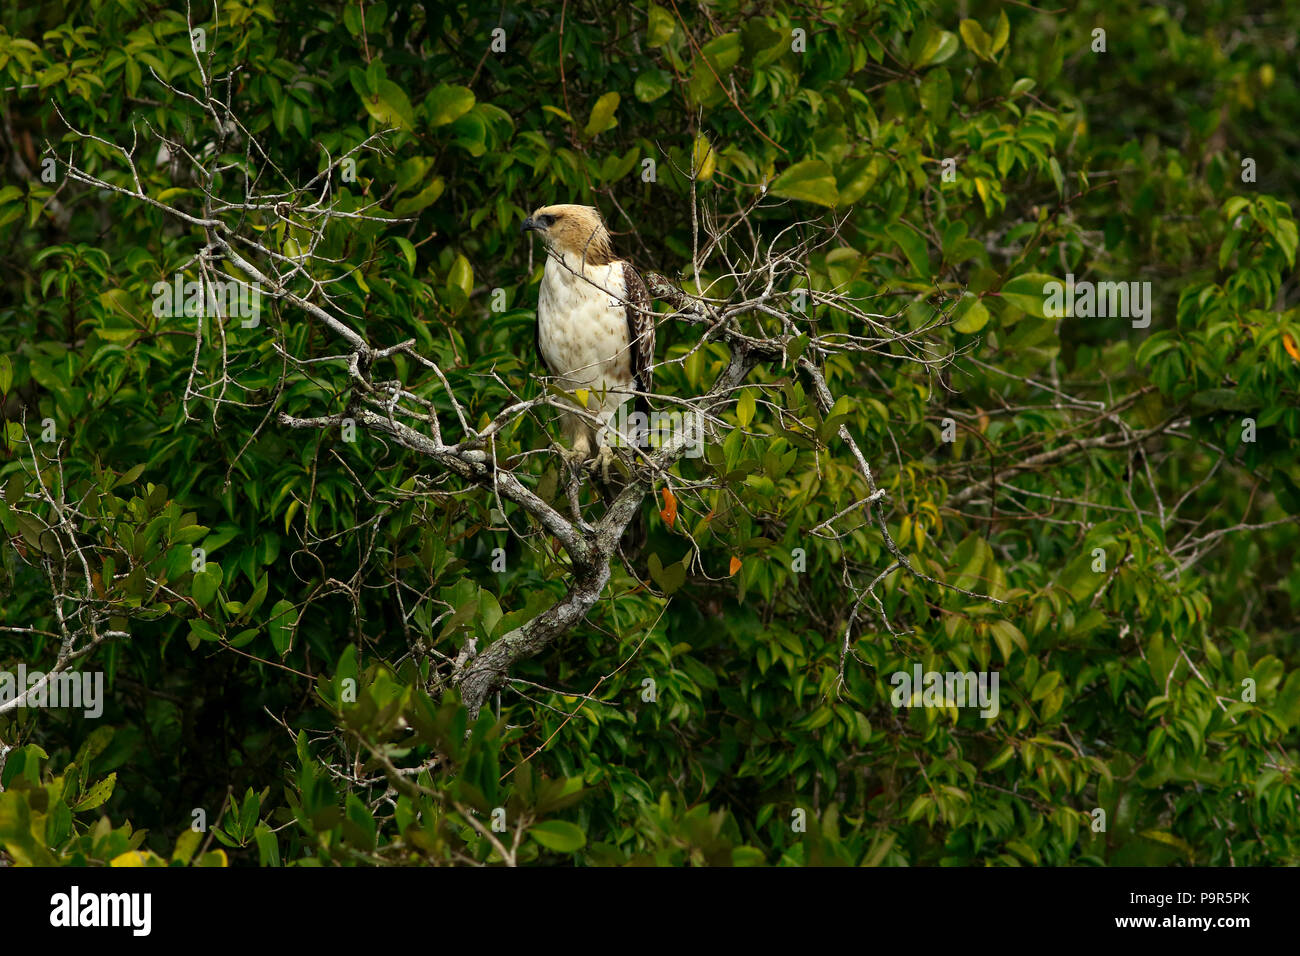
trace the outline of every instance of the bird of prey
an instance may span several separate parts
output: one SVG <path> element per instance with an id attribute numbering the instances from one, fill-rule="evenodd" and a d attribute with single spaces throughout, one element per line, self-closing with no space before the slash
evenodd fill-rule
<path id="1" fill-rule="evenodd" d="M 564 204 L 541 207 L 523 222 L 522 231 L 535 231 L 544 240 L 548 255 L 541 284 L 537 314 L 537 342 L 539 353 L 561 388 L 570 393 L 587 391 L 587 409 L 603 424 L 599 428 L 579 413 L 562 412 L 562 427 L 571 449 L 565 455 L 574 465 L 590 462 L 607 477 L 614 444 L 638 444 L 645 431 L 618 430 L 612 421 L 621 406 L 638 392 L 650 392 L 655 339 L 651 301 L 643 280 L 631 264 L 615 255 L 609 233 L 596 207 Z M 644 399 L 637 399 L 636 410 L 644 410 Z"/>

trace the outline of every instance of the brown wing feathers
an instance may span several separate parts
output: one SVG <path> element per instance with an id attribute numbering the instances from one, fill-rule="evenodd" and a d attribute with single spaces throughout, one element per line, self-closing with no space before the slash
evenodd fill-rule
<path id="1" fill-rule="evenodd" d="M 650 296 L 644 282 L 631 264 L 624 260 L 623 267 L 628 333 L 631 352 L 632 371 L 638 390 L 649 393 L 652 389 L 652 368 L 654 359 L 655 329 Z M 644 400 L 639 398 L 638 407 L 644 407 Z"/>

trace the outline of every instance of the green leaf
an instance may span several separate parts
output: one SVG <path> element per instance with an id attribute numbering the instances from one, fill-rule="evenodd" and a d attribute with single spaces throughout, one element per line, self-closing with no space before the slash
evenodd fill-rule
<path id="1" fill-rule="evenodd" d="M 393 237 L 400 249 L 408 265 L 408 273 L 413 275 L 415 270 L 416 262 L 416 250 L 414 244 L 404 237 Z"/>
<path id="2" fill-rule="evenodd" d="M 441 196 L 445 188 L 445 180 L 441 177 L 436 177 L 428 185 L 415 195 L 402 200 L 396 203 L 393 208 L 394 216 L 405 217 L 430 205 Z"/>
<path id="3" fill-rule="evenodd" d="M 281 599 L 272 607 L 268 624 L 268 633 L 275 649 L 283 658 L 292 646 L 293 633 L 297 622 L 297 613 L 295 605 L 290 601 Z"/>
<path id="4" fill-rule="evenodd" d="M 1060 682 L 1061 676 L 1059 672 L 1051 671 L 1041 675 L 1035 683 L 1031 692 L 1031 700 L 1036 701 L 1040 700 L 1045 697 L 1055 689 Z"/>
<path id="5" fill-rule="evenodd" d="M 829 165 L 821 160 L 805 160 L 787 168 L 771 185 L 771 193 L 779 197 L 810 202 L 829 207 L 835 206 L 839 198 L 835 178 Z"/>
<path id="6" fill-rule="evenodd" d="M 218 641 L 219 637 L 212 627 L 203 621 L 195 619 L 190 622 L 190 632 L 188 636 L 188 641 L 189 645 L 192 649 L 197 647 L 200 641 Z"/>
<path id="7" fill-rule="evenodd" d="M 370 115 L 377 123 L 386 128 L 397 128 L 410 131 L 415 129 L 415 121 L 409 100 L 404 91 L 394 83 L 388 80 L 380 80 L 378 93 L 363 97 L 363 104 Z"/>
<path id="8" fill-rule="evenodd" d="M 350 4 L 344 7 L 343 14 L 344 25 L 350 34 L 355 37 L 360 36 L 362 32 L 362 22 L 361 9 L 359 6 Z"/>
<path id="9" fill-rule="evenodd" d="M 1035 850 L 1030 846 L 1022 841 L 1016 840 L 1011 840 L 1006 843 L 1006 848 L 1024 860 L 1032 865 L 1038 865 L 1039 861 L 1039 857 Z"/>
<path id="10" fill-rule="evenodd" d="M 926 240 L 916 231 L 901 223 L 894 223 L 885 228 L 885 232 L 901 249 L 915 272 L 927 279 L 932 276 L 932 272 Z"/>
<path id="11" fill-rule="evenodd" d="M 675 562 L 665 567 L 657 554 L 652 553 L 649 558 L 648 563 L 651 578 L 664 592 L 670 594 L 678 590 L 685 583 L 686 575 L 686 569 L 681 562 Z"/>
<path id="12" fill-rule="evenodd" d="M 931 32 L 926 39 L 925 43 L 913 65 L 918 68 L 937 65 L 951 58 L 959 50 L 959 42 L 956 35 L 949 31 L 943 30 L 937 30 Z"/>
<path id="13" fill-rule="evenodd" d="M 442 84 L 436 87 L 427 95 L 423 104 L 429 126 L 436 127 L 450 124 L 470 111 L 476 103 L 476 97 L 472 90 L 463 86 Z"/>
<path id="14" fill-rule="evenodd" d="M 481 590 L 479 594 L 479 613 L 484 633 L 493 637 L 496 626 L 504 616 L 497 597 L 489 591 Z"/>
<path id="15" fill-rule="evenodd" d="M 874 155 L 868 158 L 856 160 L 843 169 L 837 178 L 838 186 L 838 205 L 847 206 L 856 202 L 875 185 L 888 166 L 887 162 L 882 156 Z"/>
<path id="16" fill-rule="evenodd" d="M 1047 294 L 1044 290 L 1047 285 L 1056 281 L 1051 276 L 1037 273 L 1027 273 L 1008 280 L 999 291 L 1000 296 L 1024 312 L 1039 318 L 1047 317 L 1044 310 L 1047 302 Z"/>
<path id="17" fill-rule="evenodd" d="M 1233 196 L 1224 202 L 1222 209 L 1223 218 L 1230 225 L 1240 212 L 1251 204 L 1251 200 L 1245 197 L 1239 196 Z"/>
<path id="18" fill-rule="evenodd" d="M 715 37 L 702 47 L 701 51 L 713 67 L 713 71 L 705 70 L 711 77 L 714 70 L 719 76 L 723 76 L 738 63 L 743 51 L 743 42 L 740 32 L 732 32 Z"/>
<path id="19" fill-rule="evenodd" d="M 634 84 L 634 92 L 637 99 L 644 103 L 653 102 L 669 92 L 672 80 L 669 74 L 660 69 L 652 68 L 639 74 Z"/>
<path id="20" fill-rule="evenodd" d="M 920 93 L 920 100 L 923 108 L 935 122 L 940 122 L 946 117 L 953 98 L 953 88 L 950 74 L 945 68 L 938 68 L 927 73 L 921 84 Z"/>
<path id="21" fill-rule="evenodd" d="M 281 863 L 277 837 L 275 833 L 264 823 L 258 823 L 254 832 L 254 838 L 259 850 L 259 865 L 265 867 L 279 867 Z"/>
<path id="22" fill-rule="evenodd" d="M 527 832 L 536 842 L 548 849 L 562 853 L 572 853 L 586 845 L 586 835 L 579 827 L 566 821 L 552 820 L 533 824 Z"/>
<path id="23" fill-rule="evenodd" d="M 132 467 L 122 474 L 112 485 L 113 489 L 134 483 L 143 473 L 145 469 L 145 464 L 141 463 Z M 19 425 L 19 433 L 21 436 L 21 426 Z"/>
<path id="24" fill-rule="evenodd" d="M 1021 631 L 1009 622 L 1004 620 L 998 620 L 989 625 L 991 632 L 1005 661 L 1010 659 L 1013 647 L 1017 647 L 1023 652 L 1027 652 L 1027 643 Z"/>
<path id="25" fill-rule="evenodd" d="M 206 607 L 211 603 L 216 594 L 221 581 L 221 573 L 213 571 L 210 567 L 195 575 L 191 587 L 191 596 L 200 607 Z"/>

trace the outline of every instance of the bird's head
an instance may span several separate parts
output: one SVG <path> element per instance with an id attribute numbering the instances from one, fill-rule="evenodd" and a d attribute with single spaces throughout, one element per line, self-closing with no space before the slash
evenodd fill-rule
<path id="1" fill-rule="evenodd" d="M 557 253 L 570 255 L 578 261 L 593 265 L 602 265 L 614 261 L 611 238 L 596 207 L 568 204 L 560 204 L 540 207 L 522 223 L 521 232 L 532 231 L 538 233 L 550 249 Z"/>

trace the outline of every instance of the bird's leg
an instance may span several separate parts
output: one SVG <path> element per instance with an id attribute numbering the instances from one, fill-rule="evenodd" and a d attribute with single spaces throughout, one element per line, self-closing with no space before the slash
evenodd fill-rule
<path id="1" fill-rule="evenodd" d="M 591 436 L 583 421 L 577 415 L 565 415 L 564 430 L 569 441 L 570 448 L 560 448 L 560 453 L 571 473 L 576 476 L 581 466 L 592 457 L 591 444 Z"/>
<path id="2" fill-rule="evenodd" d="M 558 449 L 560 455 L 569 471 L 576 473 L 590 456 L 586 449 L 568 448 L 560 445 Z"/>
<path id="3" fill-rule="evenodd" d="M 623 457 L 620 449 L 626 448 L 629 443 L 614 421 L 614 416 L 613 415 L 595 435 L 598 448 L 595 456 L 588 466 L 593 475 L 598 474 L 603 484 L 609 485 L 611 481 L 611 471 L 616 464 L 620 472 L 625 470 L 619 459 Z"/>
<path id="4" fill-rule="evenodd" d="M 597 453 L 587 465 L 594 475 L 598 471 L 604 484 L 610 484 L 610 469 L 616 459 L 616 454 L 611 446 L 605 444 L 601 444 Z"/>

